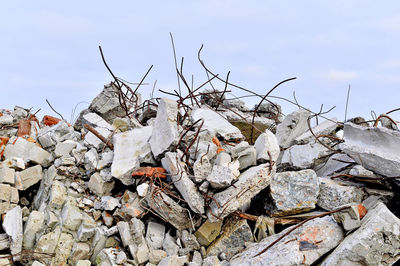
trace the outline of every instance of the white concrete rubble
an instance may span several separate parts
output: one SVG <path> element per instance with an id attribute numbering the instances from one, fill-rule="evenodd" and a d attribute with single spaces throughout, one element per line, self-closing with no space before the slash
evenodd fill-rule
<path id="1" fill-rule="evenodd" d="M 287 167 L 294 169 L 305 169 L 312 168 L 323 162 L 324 157 L 329 155 L 333 152 L 328 149 L 319 143 L 317 142 L 315 143 L 311 143 L 303 145 L 294 145 L 284 151 L 282 157 L 281 162 L 281 166 L 286 168 Z"/>
<path id="2" fill-rule="evenodd" d="M 165 232 L 165 226 L 161 224 L 153 222 L 149 222 L 147 227 L 146 238 L 145 238 L 149 248 L 154 249 L 158 249 L 162 248 Z"/>
<path id="3" fill-rule="evenodd" d="M 358 163 L 367 169 L 379 174 L 386 176 L 400 176 L 400 132 L 384 128 L 358 126 L 352 123 L 346 123 L 344 127 L 344 138 L 345 142 L 340 145 L 340 148 Z"/>
<path id="4" fill-rule="evenodd" d="M 163 98 L 159 102 L 157 114 L 153 127 L 153 129 L 150 140 L 150 144 L 154 157 L 158 157 L 166 151 L 168 151 L 178 143 L 179 136 L 177 122 L 177 116 L 178 112 L 177 103 L 171 99 Z"/>
<path id="5" fill-rule="evenodd" d="M 280 216 L 305 212 L 314 209 L 317 202 L 317 198 L 319 194 L 319 188 L 320 182 L 315 172 L 310 169 L 294 172 L 285 172 L 277 173 L 271 178 L 270 193 L 274 203 L 274 208 L 271 213 L 276 216 Z"/>
<path id="6" fill-rule="evenodd" d="M 19 177 L 22 183 L 22 190 L 25 190 L 35 184 L 39 182 L 43 177 L 42 167 L 41 165 L 37 165 L 28 168 L 16 174 L 19 176 Z"/>
<path id="7" fill-rule="evenodd" d="M 16 207 L 7 212 L 5 216 L 3 221 L 2 226 L 7 235 L 11 237 L 10 250 L 12 255 L 16 255 L 22 251 L 23 239 L 23 234 L 22 213 L 21 208 L 20 206 L 16 206 Z M 15 256 L 13 261 L 17 261 L 21 258 L 19 256 Z"/>
<path id="8" fill-rule="evenodd" d="M 189 210 L 184 208 L 177 203 L 170 197 L 164 193 L 157 187 L 154 184 L 151 189 L 145 198 L 146 202 L 150 208 L 176 228 L 178 230 L 188 229 L 192 227 L 191 221 L 189 215 Z"/>
<path id="9" fill-rule="evenodd" d="M 362 220 L 361 225 L 358 229 L 345 238 L 343 242 L 322 262 L 321 266 L 340 265 L 393 265 L 400 257 L 400 220 L 393 214 L 389 210 L 382 202 L 378 202 L 375 206 L 370 209 L 367 214 Z"/>
<path id="10" fill-rule="evenodd" d="M 199 119 L 203 119 L 204 123 L 201 130 L 208 130 L 212 135 L 219 136 L 227 140 L 243 139 L 243 136 L 239 129 L 234 126 L 216 112 L 205 106 L 203 106 L 192 111 L 191 117 L 193 122 L 197 121 Z"/>
<path id="11" fill-rule="evenodd" d="M 339 225 L 329 216 L 313 219 L 290 233 L 266 251 L 257 256 L 262 251 L 271 243 L 291 229 L 290 227 L 275 235 L 265 238 L 258 243 L 251 244 L 247 249 L 233 257 L 229 265 L 232 266 L 243 266 L 258 265 L 262 266 L 279 265 L 311 265 L 322 256 L 337 246 L 343 240 L 344 236 L 343 231 Z"/>
<path id="12" fill-rule="evenodd" d="M 340 182 L 333 180 L 329 178 L 320 178 L 320 193 L 319 193 L 317 205 L 326 210 L 330 211 L 336 209 L 341 206 L 352 203 L 361 203 L 365 194 L 363 190 L 354 186 L 349 186 L 345 184 L 341 184 Z"/>
<path id="13" fill-rule="evenodd" d="M 335 132 L 335 131 L 338 126 L 338 122 L 337 118 L 333 118 L 329 120 L 326 120 L 312 128 L 312 133 L 313 131 L 314 135 L 311 133 L 309 129 L 307 131 L 296 138 L 295 137 L 294 144 L 296 144 L 301 145 L 306 144 L 312 141 L 316 141 L 315 140 L 314 134 L 315 136 L 324 135 L 329 135 Z"/>
<path id="14" fill-rule="evenodd" d="M 276 162 L 279 156 L 280 150 L 279 144 L 277 139 L 273 133 L 267 129 L 267 130 L 258 137 L 254 144 L 255 150 L 256 148 L 257 158 L 257 162 L 261 163 L 265 163 L 270 161 L 271 160 L 275 162 Z"/>
<path id="15" fill-rule="evenodd" d="M 172 182 L 173 180 L 175 186 L 189 206 L 194 212 L 201 214 L 205 212 L 204 205 L 204 199 L 191 179 L 188 177 L 183 164 L 180 159 L 182 153 L 167 152 L 161 162 L 163 166 L 171 176 Z"/>
<path id="16" fill-rule="evenodd" d="M 216 217 L 222 218 L 221 219 L 225 217 L 242 206 L 248 204 L 254 196 L 258 194 L 261 190 L 267 187 L 270 183 L 271 177 L 275 172 L 275 168 L 272 166 L 272 173 L 269 168 L 269 164 L 264 164 L 250 168 L 242 173 L 234 184 L 221 192 L 217 193 L 212 197 L 216 200 L 211 201 L 210 206 L 207 212 L 208 219 L 213 222 L 220 220 Z"/>
<path id="17" fill-rule="evenodd" d="M 147 126 L 142 128 L 136 128 L 130 131 L 115 134 L 113 138 L 114 148 L 114 155 L 111 167 L 111 172 L 112 176 L 122 181 L 126 185 L 130 185 L 134 183 L 134 180 L 131 175 L 134 170 L 138 169 L 141 163 L 153 163 L 154 161 L 151 152 L 150 144 L 148 142 L 153 130 L 151 126 Z"/>
<path id="18" fill-rule="evenodd" d="M 13 145 L 10 141 L 6 146 L 4 153 L 4 157 L 7 159 L 10 159 L 14 157 L 19 157 L 23 159 L 26 163 L 31 162 L 45 166 L 43 167 L 49 166 L 52 160 L 52 157 L 50 153 L 40 147 L 36 144 L 28 141 L 23 138 L 18 138 Z"/>
<path id="19" fill-rule="evenodd" d="M 214 165 L 211 172 L 207 177 L 207 180 L 213 188 L 218 189 L 225 188 L 230 186 L 235 177 L 231 169 L 227 166 Z"/>
<path id="20" fill-rule="evenodd" d="M 306 132 L 308 128 L 307 120 L 310 115 L 310 112 L 301 108 L 300 110 L 295 111 L 286 116 L 284 120 L 277 126 L 276 133 L 276 137 L 281 148 L 286 148 L 290 147 L 293 143 L 295 138 Z"/>

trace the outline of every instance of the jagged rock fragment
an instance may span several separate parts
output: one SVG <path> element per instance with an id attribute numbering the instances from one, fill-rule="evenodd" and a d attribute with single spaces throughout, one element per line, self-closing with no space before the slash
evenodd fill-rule
<path id="1" fill-rule="evenodd" d="M 215 239 L 219 234 L 221 230 L 222 226 L 222 221 L 218 221 L 213 223 L 211 222 L 207 219 L 194 234 L 195 234 L 199 243 L 204 246 L 208 246 L 211 242 L 215 240 Z"/>
<path id="2" fill-rule="evenodd" d="M 160 188 L 153 185 L 153 186 L 145 198 L 146 202 L 150 208 L 172 225 L 178 230 L 181 230 L 191 228 L 192 226 L 189 216 L 189 211 L 181 206 L 177 203 L 170 197 L 160 190 Z"/>
<path id="3" fill-rule="evenodd" d="M 21 208 L 20 206 L 16 206 L 16 207 L 10 210 L 6 213 L 3 221 L 2 226 L 6 234 L 11 238 L 10 247 L 10 251 L 12 255 L 16 255 L 22 251 L 23 239 L 23 234 L 22 213 Z M 17 261 L 21 258 L 19 256 L 15 256 L 13 261 Z"/>
<path id="4" fill-rule="evenodd" d="M 153 130 L 151 126 L 140 128 L 136 128 L 132 130 L 120 133 L 114 135 L 113 139 L 114 147 L 114 155 L 111 167 L 111 172 L 112 176 L 122 181 L 126 185 L 130 185 L 134 183 L 134 179 L 132 177 L 132 172 L 138 169 L 141 163 L 153 163 L 154 160 L 152 156 L 149 142 L 148 142 Z"/>
<path id="5" fill-rule="evenodd" d="M 239 129 L 234 126 L 225 119 L 209 108 L 205 106 L 193 110 L 191 115 L 193 122 L 199 119 L 203 119 L 204 123 L 201 130 L 208 130 L 211 134 L 215 136 L 219 136 L 226 140 L 230 140 L 243 139 L 243 136 Z"/>
<path id="6" fill-rule="evenodd" d="M 271 160 L 275 162 L 277 161 L 280 151 L 279 144 L 277 139 L 273 133 L 267 129 L 267 130 L 258 137 L 254 144 L 255 150 L 256 148 L 257 158 L 257 162 L 264 163 L 268 162 Z"/>
<path id="7" fill-rule="evenodd" d="M 223 254 L 224 258 L 228 259 L 228 260 L 236 254 L 244 249 L 246 242 L 253 242 L 253 237 L 250 226 L 248 225 L 247 220 L 234 218 L 227 221 L 224 225 L 222 229 L 223 233 L 207 248 L 207 256 L 219 256 Z"/>
<path id="8" fill-rule="evenodd" d="M 326 178 L 320 178 L 320 193 L 319 193 L 317 205 L 324 209 L 329 211 L 336 209 L 341 206 L 352 203 L 361 203 L 365 194 L 362 189 L 358 188 L 354 186 L 350 186 L 342 184 L 340 182 Z"/>
<path id="9" fill-rule="evenodd" d="M 359 228 L 344 239 L 342 243 L 323 261 L 321 265 L 345 265 L 351 263 L 355 265 L 393 265 L 400 257 L 400 221 L 381 201 L 371 208 L 363 219 Z"/>
<path id="10" fill-rule="evenodd" d="M 15 143 L 10 141 L 6 146 L 4 153 L 4 157 L 7 159 L 11 159 L 14 157 L 19 157 L 23 159 L 26 163 L 31 162 L 41 165 L 45 167 L 49 165 L 52 159 L 52 157 L 50 153 L 40 147 L 36 144 L 28 141 L 23 138 L 17 138 Z"/>
<path id="11" fill-rule="evenodd" d="M 316 141 L 315 143 L 311 143 L 303 145 L 294 145 L 284 151 L 282 156 L 281 163 L 281 167 L 285 168 L 298 169 L 307 169 L 312 168 L 323 162 L 324 162 L 325 158 L 333 152 L 331 151 Z"/>
<path id="12" fill-rule="evenodd" d="M 163 166 L 171 176 L 172 181 L 174 182 L 174 186 L 176 187 L 188 204 L 193 211 L 200 214 L 204 213 L 204 199 L 191 179 L 187 176 L 187 172 L 185 170 L 183 162 L 180 161 L 180 153 L 171 152 L 167 152 L 164 157 L 161 161 Z"/>
<path id="13" fill-rule="evenodd" d="M 316 174 L 313 170 L 308 169 L 296 172 L 287 172 L 277 173 L 271 178 L 270 193 L 274 203 L 274 207 L 271 213 L 276 216 L 283 216 L 283 215 L 300 213 L 314 209 L 317 202 L 317 198 L 319 193 L 319 180 Z"/>
<path id="14" fill-rule="evenodd" d="M 153 222 L 149 222 L 147 227 L 146 238 L 147 243 L 151 249 L 158 249 L 162 248 L 163 240 L 164 240 L 165 228 L 166 227 L 161 224 Z"/>
<path id="15" fill-rule="evenodd" d="M 242 206 L 248 204 L 254 196 L 258 194 L 263 189 L 267 187 L 270 183 L 271 176 L 275 173 L 275 169 L 273 166 L 271 172 L 268 164 L 263 164 L 251 168 L 242 173 L 234 184 L 221 192 L 217 193 L 213 196 L 214 200 L 210 203 L 210 207 L 207 213 L 208 218 L 213 222 L 219 221 L 217 217 L 221 219 L 225 217 Z"/>
<path id="16" fill-rule="evenodd" d="M 364 127 L 356 125 L 352 123 L 346 123 L 344 127 L 344 138 L 345 142 L 340 145 L 340 148 L 358 163 L 367 169 L 385 176 L 400 176 L 400 132 L 384 128 L 370 127 Z"/>
<path id="17" fill-rule="evenodd" d="M 264 252 L 257 256 L 262 251 L 269 245 L 292 228 L 290 227 L 284 230 L 281 233 L 265 238 L 258 243 L 251 244 L 247 249 L 233 257 L 230 263 L 231 266 L 256 265 L 310 265 L 316 261 L 322 256 L 337 246 L 344 238 L 342 228 L 329 216 L 314 219 L 304 224 L 290 233 L 274 245 Z"/>
<path id="18" fill-rule="evenodd" d="M 179 133 L 178 134 L 177 117 L 178 112 L 177 103 L 174 101 L 166 98 L 162 98 L 159 103 L 158 108 L 157 115 L 153 127 L 153 129 L 150 140 L 150 144 L 154 157 L 158 157 L 166 151 L 168 151 L 178 143 Z"/>
<path id="19" fill-rule="evenodd" d="M 295 111 L 286 116 L 284 120 L 277 126 L 276 133 L 276 137 L 281 148 L 286 148 L 290 147 L 293 143 L 295 138 L 306 132 L 308 128 L 307 120 L 310 115 L 310 112 L 306 110 L 302 109 Z"/>

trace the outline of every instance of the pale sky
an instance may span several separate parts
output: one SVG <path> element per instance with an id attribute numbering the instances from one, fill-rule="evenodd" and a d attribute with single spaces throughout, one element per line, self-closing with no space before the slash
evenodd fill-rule
<path id="1" fill-rule="evenodd" d="M 370 119 L 370 109 L 380 114 L 400 106 L 400 44 L 400 1 L 357 1 L 353 0 L 333 1 L 241 1 L 235 0 L 171 1 L 73 1 L 0 1 L 0 73 L 1 87 L 0 108 L 12 109 L 14 105 L 42 109 L 39 116 L 47 114 L 54 115 L 45 102 L 46 98 L 70 121 L 72 109 L 80 102 L 90 102 L 111 79 L 100 58 L 98 45 L 102 46 L 108 63 L 116 75 L 133 82 L 138 82 L 150 66 L 155 65 L 146 81 L 152 84 L 157 79 L 157 89 L 170 90 L 178 89 L 169 32 L 173 33 L 179 61 L 185 57 L 184 72 L 189 80 L 194 73 L 194 85 L 200 85 L 207 78 L 197 59 L 198 48 L 204 43 L 202 55 L 205 62 L 213 71 L 224 78 L 230 69 L 230 81 L 261 94 L 265 93 L 279 81 L 293 77 L 298 79 L 278 88 L 273 95 L 291 98 L 294 90 L 300 103 L 317 112 L 321 103 L 327 108 L 338 106 L 329 116 L 335 116 L 343 121 L 347 89 L 351 85 L 348 117 L 360 115 Z M 286 114 L 296 108 L 278 101 Z M 144 86 L 139 90 L 146 98 L 149 94 L 152 86 Z M 81 103 L 77 109 L 87 108 L 87 103 Z M 248 105 L 253 105 L 259 99 L 253 98 Z M 399 121 L 400 112 L 392 114 Z"/>

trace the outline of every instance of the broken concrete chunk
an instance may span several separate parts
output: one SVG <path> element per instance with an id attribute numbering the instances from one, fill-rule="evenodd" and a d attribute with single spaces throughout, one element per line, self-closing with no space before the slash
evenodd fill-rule
<path id="1" fill-rule="evenodd" d="M 8 125 L 13 123 L 13 116 L 9 114 L 2 113 L 2 115 L 0 117 L 0 125 Z"/>
<path id="2" fill-rule="evenodd" d="M 217 256 L 210 256 L 206 257 L 203 261 L 202 266 L 221 266 L 220 261 Z"/>
<path id="3" fill-rule="evenodd" d="M 79 227 L 77 231 L 77 236 L 79 241 L 87 241 L 94 236 L 95 232 L 96 224 L 93 218 L 89 217 L 84 214 L 82 216 L 82 222 Z"/>
<path id="4" fill-rule="evenodd" d="M 215 200 L 210 203 L 210 208 L 207 213 L 208 218 L 213 222 L 219 221 L 217 217 L 222 219 L 234 211 L 250 202 L 252 198 L 269 185 L 271 177 L 275 172 L 275 168 L 273 166 L 271 172 L 268 164 L 263 164 L 251 168 L 242 173 L 239 177 L 237 182 L 234 183 L 234 186 L 231 186 L 221 192 L 217 193 L 213 196 Z"/>
<path id="5" fill-rule="evenodd" d="M 245 250 L 233 257 L 230 263 L 231 266 L 248 265 L 311 265 L 322 256 L 337 246 L 343 239 L 343 232 L 340 226 L 329 216 L 324 216 L 326 217 L 313 219 L 290 233 L 267 250 L 259 255 L 265 248 L 292 228 L 291 226 L 278 234 L 264 238 L 261 242 L 252 244 Z"/>
<path id="6" fill-rule="evenodd" d="M 61 142 L 56 144 L 55 151 L 54 151 L 56 158 L 63 157 L 69 157 L 70 152 L 77 146 L 77 142 L 72 140 L 67 140 L 63 142 Z"/>
<path id="7" fill-rule="evenodd" d="M 211 222 L 207 219 L 194 234 L 195 234 L 199 243 L 204 246 L 208 246 L 211 242 L 215 240 L 215 239 L 219 234 L 221 230 L 222 226 L 222 221 L 218 221 L 213 223 Z"/>
<path id="8" fill-rule="evenodd" d="M 275 162 L 277 161 L 280 151 L 279 144 L 277 139 L 273 133 L 267 129 L 267 130 L 258 137 L 254 144 L 255 150 L 256 148 L 257 157 L 257 161 L 261 163 L 265 163 L 270 161 L 271 160 Z"/>
<path id="9" fill-rule="evenodd" d="M 18 173 L 17 173 L 22 183 L 22 190 L 25 190 L 35 184 L 39 182 L 43 177 L 42 167 L 41 165 L 37 165 L 28 168 Z"/>
<path id="10" fill-rule="evenodd" d="M 61 223 L 63 227 L 64 228 L 73 231 L 77 231 L 77 230 L 81 223 L 83 218 L 83 215 L 79 208 L 70 200 L 67 200 L 63 207 L 60 215 Z"/>
<path id="11" fill-rule="evenodd" d="M 151 126 L 141 128 L 137 128 L 126 132 L 115 134 L 113 138 L 114 148 L 114 155 L 111 167 L 111 172 L 112 176 L 122 181 L 126 185 L 130 185 L 134 183 L 134 179 L 132 179 L 132 172 L 140 167 L 140 163 L 153 163 L 154 161 L 151 152 L 150 145 L 148 142 L 153 130 Z"/>
<path id="12" fill-rule="evenodd" d="M 0 250 L 4 250 L 10 248 L 10 243 L 9 236 L 5 233 L 1 234 L 0 235 Z"/>
<path id="13" fill-rule="evenodd" d="M 206 156 L 201 156 L 201 157 L 197 159 L 193 166 L 194 176 L 194 181 L 198 183 L 199 183 L 206 179 L 207 177 L 211 172 L 213 167 L 208 157 Z"/>
<path id="14" fill-rule="evenodd" d="M 57 226 L 54 230 L 48 233 L 41 236 L 37 242 L 35 249 L 36 252 L 51 253 L 55 251 L 61 232 L 61 230 L 59 226 Z"/>
<path id="15" fill-rule="evenodd" d="M 315 168 L 315 170 L 318 176 L 327 176 L 335 174 L 340 172 L 346 168 L 355 161 L 349 157 L 349 156 L 345 154 L 338 153 L 329 157 L 329 158 L 326 163 L 322 165 Z"/>
<path id="16" fill-rule="evenodd" d="M 191 228 L 192 226 L 189 216 L 189 210 L 182 207 L 172 199 L 164 193 L 157 187 L 154 184 L 153 186 L 145 198 L 147 205 L 153 210 L 164 219 L 176 228 L 176 229 L 181 230 Z"/>
<path id="17" fill-rule="evenodd" d="M 317 205 L 326 210 L 333 210 L 343 205 L 354 203 L 361 203 L 365 194 L 362 189 L 358 188 L 354 186 L 341 185 L 340 182 L 326 178 L 320 178 L 320 193 L 319 193 Z"/>
<path id="18" fill-rule="evenodd" d="M 250 226 L 248 225 L 247 220 L 243 219 L 234 218 L 228 220 L 225 224 L 222 229 L 223 233 L 207 248 L 207 256 L 219 256 L 223 254 L 224 259 L 230 260 L 233 256 L 243 250 L 246 242 L 253 242 L 253 237 Z"/>
<path id="19" fill-rule="evenodd" d="M 54 208 L 56 209 L 60 209 L 62 206 L 66 198 L 67 194 L 66 188 L 65 187 L 62 182 L 55 180 L 51 188 L 50 192 L 50 196 L 49 205 Z"/>
<path id="20" fill-rule="evenodd" d="M 319 143 L 311 143 L 304 145 L 294 145 L 284 151 L 282 156 L 281 163 L 281 167 L 285 168 L 298 169 L 305 169 L 312 168 L 318 165 L 323 162 L 325 158 L 333 152 L 331 151 Z"/>
<path id="21" fill-rule="evenodd" d="M 152 134 L 150 140 L 150 144 L 154 157 L 158 157 L 165 152 L 168 151 L 178 143 L 179 135 L 177 125 L 177 116 L 178 112 L 177 103 L 174 101 L 166 98 L 162 98 L 159 103 L 158 108 L 156 119 L 153 126 Z"/>
<path id="22" fill-rule="evenodd" d="M 287 172 L 277 173 L 272 177 L 270 187 L 270 193 L 275 206 L 271 213 L 275 216 L 280 216 L 299 213 L 314 209 L 317 202 L 317 198 L 319 193 L 319 180 L 316 174 L 313 170 L 308 169 L 296 172 Z"/>
<path id="23" fill-rule="evenodd" d="M 75 266 L 89 266 L 91 265 L 91 261 L 89 260 L 81 260 L 77 261 L 77 262 Z"/>
<path id="24" fill-rule="evenodd" d="M 337 212 L 332 215 L 333 217 L 337 222 L 342 224 L 344 229 L 347 231 L 351 231 L 361 226 L 361 220 L 365 214 L 366 210 L 367 211 L 365 207 L 361 204 L 352 204 L 350 208 L 339 212 Z"/>
<path id="25" fill-rule="evenodd" d="M 349 172 L 350 175 L 357 176 L 373 178 L 376 178 L 376 176 L 373 172 L 366 169 L 360 165 L 355 165 Z"/>
<path id="26" fill-rule="evenodd" d="M 114 187 L 114 181 L 110 182 L 108 182 L 104 181 L 100 174 L 96 172 L 90 178 L 88 186 L 91 191 L 100 197 L 106 195 L 110 193 Z"/>
<path id="27" fill-rule="evenodd" d="M 133 218 L 138 217 L 139 217 L 145 213 L 144 204 L 145 206 L 145 204 L 141 202 L 141 198 L 139 197 L 137 193 L 133 193 L 129 191 L 126 191 L 123 196 L 122 198 L 122 202 L 121 207 L 114 212 L 114 216 L 120 217 L 125 220 L 127 221 Z"/>
<path id="28" fill-rule="evenodd" d="M 0 183 L 4 183 L 14 185 L 15 181 L 15 170 L 6 166 L 4 166 L 0 168 Z"/>
<path id="29" fill-rule="evenodd" d="M 326 120 L 312 128 L 312 133 L 313 131 L 314 135 L 311 133 L 309 129 L 304 133 L 297 137 L 294 141 L 295 144 L 300 144 L 298 145 L 306 144 L 310 142 L 315 140 L 314 134 L 316 136 L 325 135 L 329 135 L 335 132 L 335 131 L 338 126 L 337 118 L 333 118 L 329 120 Z"/>
<path id="30" fill-rule="evenodd" d="M 20 206 L 16 206 L 16 207 L 8 211 L 5 216 L 2 225 L 5 232 L 11 238 L 10 249 L 12 255 L 16 255 L 22 251 L 23 237 L 22 211 Z M 14 256 L 14 261 L 17 261 L 21 258 L 18 256 Z"/>
<path id="31" fill-rule="evenodd" d="M 211 172 L 207 177 L 207 180 L 213 188 L 218 189 L 229 187 L 235 178 L 232 171 L 228 166 L 224 166 L 214 165 Z"/>
<path id="32" fill-rule="evenodd" d="M 97 151 L 95 148 L 91 148 L 90 150 L 86 152 L 83 158 L 84 165 L 86 170 L 93 170 L 97 169 L 98 162 L 99 160 Z"/>
<path id="33" fill-rule="evenodd" d="M 122 206 L 121 205 L 119 202 L 119 200 L 113 197 L 109 196 L 103 196 L 101 199 L 101 208 L 104 210 L 111 211 L 118 207 Z"/>
<path id="34" fill-rule="evenodd" d="M 162 259 L 158 265 L 159 266 L 182 266 L 186 263 L 188 262 L 187 256 L 181 256 L 173 255 Z"/>
<path id="35" fill-rule="evenodd" d="M 102 152 L 101 155 L 101 159 L 98 161 L 97 168 L 98 169 L 100 170 L 105 168 L 111 165 L 113 160 L 114 155 L 113 151 L 109 150 L 108 151 Z"/>
<path id="36" fill-rule="evenodd" d="M 352 123 L 346 123 L 344 127 L 344 143 L 340 144 L 340 148 L 358 163 L 367 169 L 379 174 L 390 177 L 395 176 L 400 176 L 400 132 L 383 128 L 358 126 Z"/>
<path id="37" fill-rule="evenodd" d="M 61 233 L 60 237 L 58 241 L 57 246 L 55 250 L 55 255 L 52 261 L 53 266 L 54 265 L 66 265 L 69 257 L 71 253 L 72 247 L 74 243 L 74 239 L 72 235 L 68 233 Z"/>
<path id="38" fill-rule="evenodd" d="M 195 236 L 187 231 L 188 230 L 184 230 L 181 232 L 177 232 L 179 233 L 178 235 L 181 241 L 183 246 L 186 250 L 190 250 L 190 251 L 194 250 L 198 250 L 200 249 L 200 245 Z"/>
<path id="39" fill-rule="evenodd" d="M 202 129 L 208 130 L 211 134 L 215 136 L 219 136 L 226 140 L 235 140 L 244 138 L 240 130 L 227 121 L 226 119 L 222 117 L 217 113 L 209 108 L 205 106 L 195 109 L 191 114 L 193 122 L 199 119 L 203 119 L 204 123 Z"/>
<path id="40" fill-rule="evenodd" d="M 306 110 L 302 109 L 295 111 L 285 117 L 285 119 L 277 126 L 276 135 L 279 144 L 281 148 L 286 148 L 290 147 L 293 143 L 295 138 L 306 132 L 308 128 L 307 120 L 310 115 L 310 112 Z"/>
<path id="41" fill-rule="evenodd" d="M 32 211 L 30 214 L 25 226 L 23 237 L 23 248 L 26 249 L 33 249 L 35 245 L 35 242 L 39 235 L 44 229 L 43 224 L 44 226 L 44 213 L 42 212 L 36 211 Z"/>
<path id="42" fill-rule="evenodd" d="M 165 230 L 165 226 L 161 224 L 153 222 L 149 222 L 147 228 L 146 237 L 146 241 L 148 245 L 151 249 L 158 249 L 162 248 L 164 238 Z"/>
<path id="43" fill-rule="evenodd" d="M 256 165 L 256 161 L 257 157 L 256 149 L 252 146 L 248 146 L 246 149 L 238 153 L 234 158 L 238 160 L 240 164 L 239 170 L 241 170 L 249 168 L 251 166 L 252 166 Z"/>
<path id="44" fill-rule="evenodd" d="M 129 226 L 128 222 L 122 221 L 121 221 L 117 223 L 117 227 L 122 241 L 123 246 L 125 247 L 129 245 L 133 244 L 133 240 L 131 235 Z"/>
<path id="45" fill-rule="evenodd" d="M 180 161 L 180 153 L 171 152 L 167 152 L 161 162 L 163 166 L 171 176 L 174 185 L 178 190 L 191 209 L 195 212 L 201 214 L 205 212 L 204 207 L 204 199 L 191 179 L 187 176 L 187 172 L 184 170 L 185 165 Z"/>
<path id="46" fill-rule="evenodd" d="M 392 265 L 399 259 L 400 241 L 400 220 L 393 214 L 392 214 L 382 202 L 378 202 L 373 208 L 369 210 L 367 214 L 362 220 L 361 227 L 345 238 L 343 242 L 323 261 L 321 265 L 344 265 L 350 263 L 361 265 Z"/>
<path id="47" fill-rule="evenodd" d="M 26 162 L 31 162 L 42 165 L 42 166 L 46 167 L 51 163 L 52 157 L 50 153 L 40 147 L 36 144 L 28 141 L 23 138 L 17 138 L 14 144 L 9 142 L 6 146 L 4 153 L 4 157 L 7 159 L 10 159 L 14 157 L 18 157 L 22 158 Z"/>
<path id="48" fill-rule="evenodd" d="M 3 161 L 3 167 L 8 167 L 17 170 L 24 170 L 25 168 L 25 163 L 23 159 L 18 157 L 12 157 Z"/>
<path id="49" fill-rule="evenodd" d="M 141 184 L 138 186 L 137 186 L 136 190 L 137 188 L 137 192 L 140 197 L 146 197 L 147 194 L 149 189 L 149 185 L 147 183 L 143 183 Z"/>
<path id="50" fill-rule="evenodd" d="M 85 260 L 89 259 L 90 253 L 90 248 L 89 244 L 82 242 L 75 242 L 73 245 L 70 256 L 68 260 L 69 263 L 73 265 L 77 266 L 79 261 Z M 89 262 L 89 266 L 90 266 L 90 261 L 87 262 Z"/>
<path id="51" fill-rule="evenodd" d="M 167 257 L 167 253 L 165 251 L 158 249 L 156 250 L 150 250 L 149 255 L 149 262 L 155 265 L 157 265 L 163 258 Z"/>
<path id="52" fill-rule="evenodd" d="M 126 111 L 122 107 L 120 101 L 119 92 L 116 87 L 113 83 L 108 83 L 110 84 L 105 85 L 101 93 L 94 98 L 89 107 L 89 111 L 90 110 L 97 113 L 109 123 L 111 124 L 114 119 L 118 117 L 122 117 L 126 116 Z M 137 92 L 136 96 L 138 101 L 137 104 L 140 105 L 140 96 Z"/>

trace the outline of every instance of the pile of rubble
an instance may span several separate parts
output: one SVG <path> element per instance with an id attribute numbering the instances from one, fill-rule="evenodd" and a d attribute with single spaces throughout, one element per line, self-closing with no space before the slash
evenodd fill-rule
<path id="1" fill-rule="evenodd" d="M 400 134 L 394 122 L 385 116 L 380 117 L 381 126 L 364 123 L 340 122 L 335 119 L 328 119 L 311 128 L 310 121 L 313 114 L 309 110 L 301 109 L 283 117 L 279 105 L 265 102 L 259 108 L 250 110 L 238 99 L 224 100 L 221 93 L 206 91 L 190 105 L 184 105 L 182 100 L 163 98 L 142 103 L 137 92 L 135 99 L 136 110 L 131 115 L 124 106 L 118 86 L 108 84 L 73 124 L 47 115 L 40 121 L 28 110 L 20 107 L 0 111 L 0 208 L 2 228 L 0 235 L 0 265 L 19 263 L 25 265 L 191 265 L 309 265 L 315 263 L 323 265 L 392 265 L 400 256 L 400 220 L 390 211 L 397 207 L 400 170 Z M 259 132 L 254 142 L 233 124 L 241 123 Z"/>

